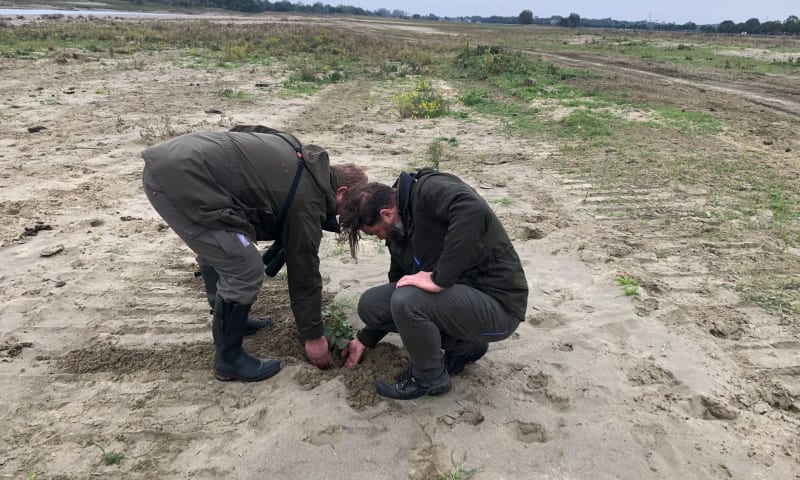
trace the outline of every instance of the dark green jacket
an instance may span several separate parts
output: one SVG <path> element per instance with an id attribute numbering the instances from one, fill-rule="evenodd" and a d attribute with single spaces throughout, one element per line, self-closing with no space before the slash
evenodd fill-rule
<path id="1" fill-rule="evenodd" d="M 425 271 L 433 272 L 432 279 L 437 285 L 446 288 L 456 284 L 468 285 L 493 297 L 512 315 L 521 321 L 525 320 L 528 295 L 528 286 L 520 260 L 504 228 L 488 204 L 475 190 L 453 175 L 423 169 L 414 176 L 403 174 L 396 183 L 398 211 L 402 218 L 406 241 L 388 243 L 391 253 L 390 282 L 396 281 L 404 275 Z"/>
<path id="2" fill-rule="evenodd" d="M 209 228 L 243 233 L 252 240 L 276 240 L 278 218 L 287 197 L 298 166 L 297 154 L 290 145 L 276 135 L 249 132 L 210 132 L 187 134 L 146 149 L 142 155 L 153 176 L 158 180 L 177 207 L 194 221 Z M 313 145 L 304 145 L 303 150 L 307 168 L 303 172 L 291 207 L 283 226 L 280 240 L 285 247 L 291 305 L 300 336 L 305 340 L 322 336 L 321 301 L 322 280 L 319 271 L 319 248 L 324 220 L 336 213 L 336 179 L 330 170 L 327 152 Z"/>

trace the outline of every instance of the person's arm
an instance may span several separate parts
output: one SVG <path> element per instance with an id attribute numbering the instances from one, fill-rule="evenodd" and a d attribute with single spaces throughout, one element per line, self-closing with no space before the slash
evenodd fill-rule
<path id="1" fill-rule="evenodd" d="M 318 252 L 322 234 L 319 216 L 306 209 L 295 215 L 290 215 L 284 227 L 286 235 L 285 245 L 289 292 L 292 309 L 298 331 L 310 361 L 319 368 L 327 368 L 333 364 L 328 348 L 327 339 L 323 336 L 324 330 L 321 313 L 321 303 L 322 281 L 319 269 L 319 257 Z M 291 207 L 301 209 L 305 207 L 299 202 Z"/>
<path id="2" fill-rule="evenodd" d="M 390 266 L 388 276 L 389 283 L 397 282 L 400 278 L 409 273 L 403 268 L 400 265 L 396 260 L 393 253 L 390 257 Z"/>
<path id="3" fill-rule="evenodd" d="M 473 267 L 478 258 L 482 257 L 481 241 L 490 227 L 493 217 L 490 207 L 473 189 L 461 181 L 445 176 L 437 176 L 426 181 L 420 187 L 419 196 L 414 206 L 414 211 L 433 216 L 448 225 L 441 254 L 430 279 L 436 285 L 442 288 L 448 288 L 455 284 L 463 272 Z"/>

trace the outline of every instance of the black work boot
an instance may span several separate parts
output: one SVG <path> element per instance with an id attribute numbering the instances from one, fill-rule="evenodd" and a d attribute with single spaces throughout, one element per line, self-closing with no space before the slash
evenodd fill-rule
<path id="1" fill-rule="evenodd" d="M 214 308 L 217 288 L 217 283 L 219 276 L 215 269 L 209 266 L 200 266 L 200 274 L 204 282 L 205 289 L 207 294 L 207 299 L 212 309 Z M 273 319 L 269 316 L 265 316 L 260 319 L 256 319 L 248 316 L 244 335 L 251 335 L 266 327 L 273 325 Z"/>
<path id="2" fill-rule="evenodd" d="M 376 381 L 376 392 L 380 395 L 384 397 L 402 400 L 408 400 L 418 398 L 424 396 L 435 396 L 444 394 L 450 391 L 451 387 L 450 377 L 446 370 L 436 379 L 432 381 L 426 381 L 417 379 L 409 369 L 397 375 L 397 382 L 393 385 L 380 380 Z"/>
<path id="3" fill-rule="evenodd" d="M 450 375 L 459 375 L 463 370 L 467 363 L 475 362 L 482 357 L 488 350 L 488 342 L 473 342 L 457 341 L 453 348 L 445 350 L 444 360 L 447 371 Z"/>
<path id="4" fill-rule="evenodd" d="M 245 352 L 242 345 L 246 321 L 251 305 L 242 305 L 224 301 L 220 298 L 216 298 L 212 328 L 215 345 L 214 375 L 217 379 L 223 381 L 237 380 L 246 381 L 259 381 L 270 377 L 278 373 L 281 368 L 280 361 L 275 359 L 261 360 Z"/>

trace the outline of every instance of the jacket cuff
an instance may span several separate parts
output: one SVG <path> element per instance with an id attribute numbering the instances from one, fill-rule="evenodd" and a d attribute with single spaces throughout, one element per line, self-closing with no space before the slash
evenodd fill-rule
<path id="1" fill-rule="evenodd" d="M 324 334 L 324 328 L 322 324 L 311 326 L 312 327 L 301 328 L 298 324 L 298 330 L 300 338 L 303 343 L 309 340 L 313 340 L 323 336 Z"/>
<path id="2" fill-rule="evenodd" d="M 431 280 L 438 286 L 444 289 L 452 287 L 455 283 L 455 281 L 451 282 L 442 281 L 440 272 L 438 270 L 434 270 L 431 276 Z"/>
<path id="3" fill-rule="evenodd" d="M 380 340 L 382 340 L 388 332 L 383 331 L 369 328 L 370 327 L 365 327 L 357 333 L 356 337 L 363 345 L 369 348 L 374 348 Z"/>

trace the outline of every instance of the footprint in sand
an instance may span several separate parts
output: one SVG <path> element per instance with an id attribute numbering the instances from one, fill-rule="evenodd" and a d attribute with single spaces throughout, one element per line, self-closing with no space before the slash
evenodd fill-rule
<path id="1" fill-rule="evenodd" d="M 550 377 L 542 372 L 530 373 L 523 388 L 524 393 L 534 396 L 540 403 L 548 405 L 558 411 L 563 412 L 569 410 L 569 398 L 564 397 L 557 394 L 546 388 L 548 386 Z"/>
<path id="2" fill-rule="evenodd" d="M 303 441 L 310 443 L 312 445 L 316 446 L 335 445 L 340 441 L 345 431 L 345 427 L 340 425 L 331 425 L 317 432 L 311 434 L 303 438 Z"/>
<path id="3" fill-rule="evenodd" d="M 437 418 L 437 423 L 444 425 L 451 426 L 462 423 L 474 426 L 478 425 L 486 419 L 478 409 L 462 408 L 454 415 L 444 415 Z"/>
<path id="4" fill-rule="evenodd" d="M 524 443 L 545 443 L 549 440 L 545 428 L 540 424 L 533 422 L 524 422 L 517 420 L 508 424 L 510 427 L 516 439 Z"/>

